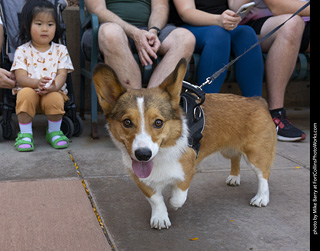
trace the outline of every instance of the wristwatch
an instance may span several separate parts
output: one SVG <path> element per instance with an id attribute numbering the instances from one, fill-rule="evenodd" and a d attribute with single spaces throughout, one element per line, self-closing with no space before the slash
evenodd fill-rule
<path id="1" fill-rule="evenodd" d="M 155 26 L 152 27 L 147 30 L 150 31 L 151 29 L 155 29 L 157 32 L 157 34 L 158 36 L 161 30 L 157 27 Z"/>

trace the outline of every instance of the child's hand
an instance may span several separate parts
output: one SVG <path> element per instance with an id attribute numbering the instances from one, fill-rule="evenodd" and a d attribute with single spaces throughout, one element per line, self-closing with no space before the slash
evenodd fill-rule
<path id="1" fill-rule="evenodd" d="M 59 91 L 60 87 L 59 89 L 56 83 L 55 79 L 53 79 L 51 83 L 46 85 L 44 89 L 46 91 L 49 93 L 50 92 L 54 92 Z"/>
<path id="2" fill-rule="evenodd" d="M 40 95 L 44 95 L 50 92 L 58 92 L 66 82 L 67 76 L 68 73 L 66 69 L 59 69 L 54 79 L 49 77 L 44 77 L 38 81 L 40 81 L 40 82 L 38 94 Z"/>
<path id="3" fill-rule="evenodd" d="M 38 82 L 38 89 L 40 90 L 47 86 L 48 83 L 49 85 L 52 80 L 52 78 L 48 77 L 43 77 L 39 79 Z"/>
<path id="4" fill-rule="evenodd" d="M 53 78 L 47 77 L 41 77 L 43 78 L 39 79 L 39 86 L 38 90 L 39 88 L 38 94 L 40 95 L 44 95 L 50 92 L 55 91 L 55 87 L 54 80 L 51 79 Z"/>

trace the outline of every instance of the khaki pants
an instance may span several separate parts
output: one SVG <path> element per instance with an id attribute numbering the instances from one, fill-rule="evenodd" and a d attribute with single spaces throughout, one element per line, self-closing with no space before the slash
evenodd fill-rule
<path id="1" fill-rule="evenodd" d="M 51 92 L 47 94 L 42 96 L 38 95 L 34 89 L 26 87 L 18 91 L 17 95 L 16 108 L 16 114 L 23 112 L 27 113 L 30 117 L 34 117 L 36 113 L 42 113 L 46 115 L 65 115 L 64 107 L 64 103 L 69 99 L 65 94 L 58 92 Z"/>

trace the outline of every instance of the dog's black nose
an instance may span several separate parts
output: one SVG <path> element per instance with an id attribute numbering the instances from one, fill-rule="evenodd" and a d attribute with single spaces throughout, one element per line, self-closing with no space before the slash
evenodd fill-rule
<path id="1" fill-rule="evenodd" d="M 142 161 L 146 161 L 150 160 L 150 159 L 152 155 L 152 153 L 150 149 L 148 148 L 140 148 L 135 151 L 135 155 L 137 159 L 137 160 Z"/>

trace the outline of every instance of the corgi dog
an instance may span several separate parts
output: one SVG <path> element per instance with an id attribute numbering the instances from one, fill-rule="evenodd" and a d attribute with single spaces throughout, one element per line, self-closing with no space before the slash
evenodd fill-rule
<path id="1" fill-rule="evenodd" d="M 258 190 L 256 195 L 251 199 L 250 204 L 257 207 L 266 206 L 269 202 L 269 191 L 268 180 L 276 149 L 276 129 L 270 115 L 265 101 L 261 98 L 248 98 L 231 94 L 206 94 L 206 99 L 202 107 L 205 114 L 205 126 L 198 156 L 194 150 L 188 146 L 188 129 L 186 117 L 179 104 L 182 85 L 187 66 L 186 60 L 181 59 L 174 70 L 158 87 L 147 89 L 126 89 L 121 85 L 115 72 L 108 66 L 102 63 L 98 64 L 94 71 L 93 78 L 99 102 L 104 112 L 107 122 L 107 128 L 114 143 L 121 150 L 124 164 L 151 205 L 152 212 L 150 222 L 151 227 L 156 229 L 169 228 L 171 224 L 162 193 L 163 189 L 168 186 L 172 188 L 169 203 L 175 209 L 182 207 L 186 200 L 189 186 L 196 171 L 196 166 L 206 157 L 215 152 L 220 152 L 226 158 L 231 159 L 231 171 L 226 180 L 227 184 L 233 186 L 240 185 L 240 160 L 243 155 L 255 172 L 258 179 Z"/>

